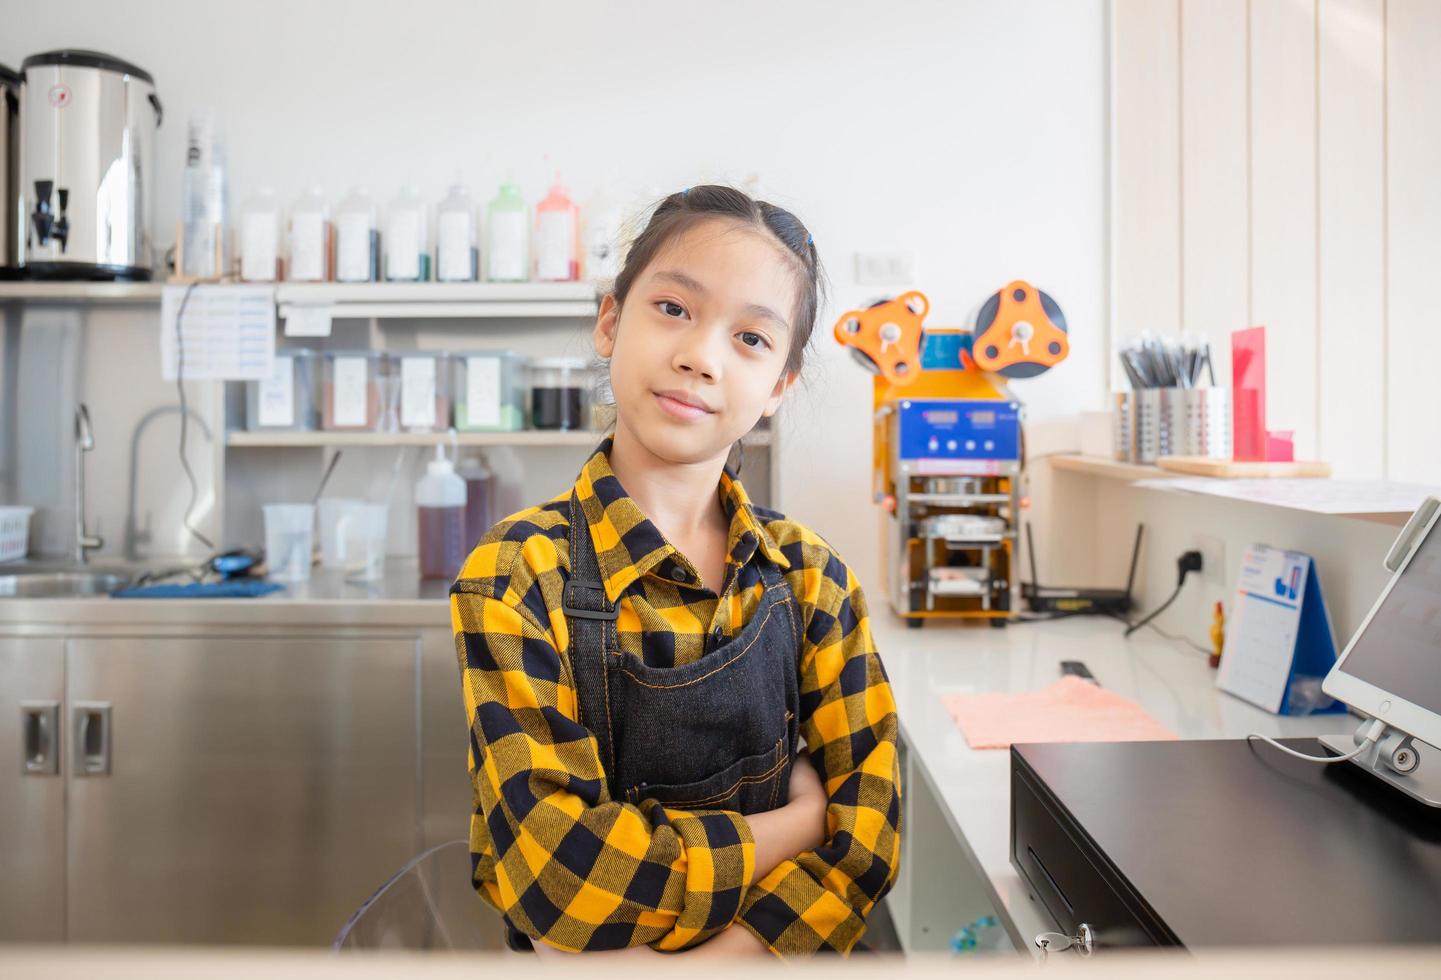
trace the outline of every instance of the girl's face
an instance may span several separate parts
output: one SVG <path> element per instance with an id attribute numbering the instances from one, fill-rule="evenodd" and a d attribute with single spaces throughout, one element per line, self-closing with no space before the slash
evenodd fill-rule
<path id="1" fill-rule="evenodd" d="M 699 222 L 665 246 L 635 280 L 621 310 L 609 296 L 603 302 L 594 335 L 598 354 L 608 359 L 618 415 L 617 427 L 628 429 L 652 454 L 675 463 L 695 463 L 720 457 L 763 416 L 773 415 L 796 375 L 785 371 L 791 340 L 789 318 L 796 299 L 795 263 L 782 244 L 763 232 L 722 218 Z"/>

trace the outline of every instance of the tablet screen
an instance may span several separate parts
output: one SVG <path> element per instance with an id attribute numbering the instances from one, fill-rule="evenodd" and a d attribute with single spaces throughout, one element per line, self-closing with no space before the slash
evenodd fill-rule
<path id="1" fill-rule="evenodd" d="M 1441 522 L 1432 527 L 1366 627 L 1356 639 L 1340 670 L 1432 712 L 1441 715 Z"/>

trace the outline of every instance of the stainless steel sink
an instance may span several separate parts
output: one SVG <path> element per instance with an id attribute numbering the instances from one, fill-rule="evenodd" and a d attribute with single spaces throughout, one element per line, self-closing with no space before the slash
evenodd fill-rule
<path id="1" fill-rule="evenodd" d="M 56 598 L 101 595 L 123 588 L 133 580 L 133 576 L 125 572 L 92 570 L 88 571 L 29 571 L 12 574 L 0 574 L 0 598 Z"/>

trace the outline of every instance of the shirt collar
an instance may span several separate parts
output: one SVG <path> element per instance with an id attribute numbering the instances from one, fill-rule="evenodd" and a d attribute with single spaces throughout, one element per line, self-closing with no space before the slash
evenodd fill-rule
<path id="1" fill-rule="evenodd" d="M 678 564 L 680 555 L 621 486 L 607 459 L 613 442 L 609 436 L 601 442 L 580 472 L 574 490 L 586 515 L 605 590 L 610 601 L 615 602 L 633 582 L 667 562 Z M 730 520 L 727 547 L 731 560 L 744 565 L 758 549 L 783 570 L 791 565 L 757 515 L 742 484 L 728 466 L 723 472 L 719 485 L 722 507 Z"/>

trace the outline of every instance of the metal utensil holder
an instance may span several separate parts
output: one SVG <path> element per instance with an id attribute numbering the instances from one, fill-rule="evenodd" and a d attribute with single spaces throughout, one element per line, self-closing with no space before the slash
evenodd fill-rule
<path id="1" fill-rule="evenodd" d="M 1115 393 L 1113 397 L 1113 416 L 1114 457 L 1119 460 L 1137 463 L 1154 463 L 1160 456 L 1171 455 L 1201 456 L 1220 459 L 1231 457 L 1230 390 L 1224 387 L 1210 386 L 1199 388 L 1147 388 Z"/>

